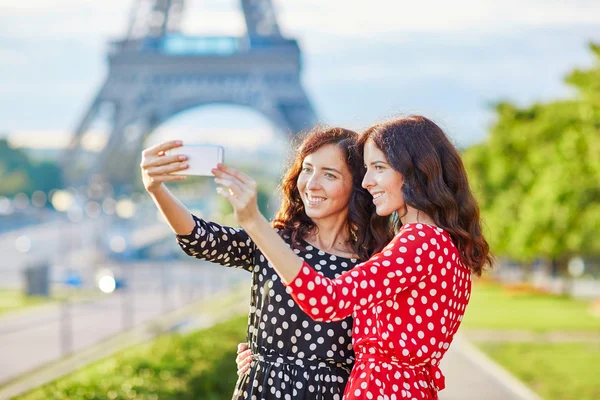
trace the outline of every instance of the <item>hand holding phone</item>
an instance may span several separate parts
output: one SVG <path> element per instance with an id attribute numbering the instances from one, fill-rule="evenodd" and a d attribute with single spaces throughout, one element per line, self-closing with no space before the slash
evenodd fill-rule
<path id="1" fill-rule="evenodd" d="M 180 171 L 171 172 L 171 174 L 178 175 L 212 176 L 211 169 L 216 168 L 217 164 L 224 162 L 224 147 L 216 145 L 194 144 L 192 145 L 185 145 L 169 150 L 166 155 L 185 155 L 187 158 L 188 168 Z"/>

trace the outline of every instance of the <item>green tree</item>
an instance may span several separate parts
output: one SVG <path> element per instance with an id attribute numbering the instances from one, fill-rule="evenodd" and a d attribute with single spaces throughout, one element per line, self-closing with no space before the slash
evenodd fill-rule
<path id="1" fill-rule="evenodd" d="M 600 46 L 590 45 L 597 62 L 591 70 L 575 70 L 565 80 L 576 89 L 577 96 L 572 99 L 557 101 L 520 108 L 509 103 L 496 104 L 497 120 L 485 142 L 468 149 L 463 155 L 476 195 L 479 199 L 492 248 L 497 254 L 524 261 L 528 261 L 540 256 L 551 260 L 563 269 L 568 259 L 574 255 L 597 256 L 600 252 L 600 114 Z"/>
<path id="2" fill-rule="evenodd" d="M 20 192 L 30 195 L 37 190 L 41 190 L 47 192 L 52 189 L 62 187 L 62 180 L 60 168 L 54 163 L 46 161 L 39 163 L 33 162 L 22 149 L 16 149 L 11 147 L 6 139 L 0 139 L 0 178 L 2 181 L 0 188 L 0 195 L 5 196 L 12 196 Z"/>
<path id="3" fill-rule="evenodd" d="M 25 153 L 22 151 L 11 147 L 6 139 L 0 139 L 0 179 L 2 179 L 2 184 L 0 187 L 0 195 L 5 196 L 11 196 L 17 193 L 26 191 L 31 183 L 27 174 L 27 170 L 29 165 L 29 161 Z"/>

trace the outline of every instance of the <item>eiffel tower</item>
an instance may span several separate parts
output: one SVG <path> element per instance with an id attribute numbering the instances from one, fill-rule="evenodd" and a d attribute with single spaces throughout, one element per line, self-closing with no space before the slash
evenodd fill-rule
<path id="1" fill-rule="evenodd" d="M 108 54 L 109 74 L 79 123 L 63 160 L 67 180 L 73 183 L 82 183 L 91 176 L 100 175 L 104 180 L 120 187 L 131 184 L 138 174 L 139 157 L 146 138 L 157 127 L 176 114 L 198 106 L 219 103 L 247 106 L 264 115 L 278 129 L 291 135 L 316 124 L 316 116 L 300 80 L 301 66 L 301 52 L 296 40 L 282 37 L 270 0 L 240 0 L 248 32 L 241 37 L 207 36 L 188 36 L 181 33 L 181 22 L 185 4 L 184 0 L 136 0 L 131 15 L 127 34 L 124 39 L 112 42 Z M 105 147 L 94 158 L 82 150 L 82 140 L 94 122 L 100 119 L 107 121 L 109 133 Z"/>

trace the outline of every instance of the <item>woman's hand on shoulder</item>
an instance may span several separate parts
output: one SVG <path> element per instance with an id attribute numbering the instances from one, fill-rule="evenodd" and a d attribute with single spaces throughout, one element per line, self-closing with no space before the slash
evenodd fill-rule
<path id="1" fill-rule="evenodd" d="M 239 343 L 238 346 L 236 361 L 237 367 L 237 372 L 238 376 L 241 376 L 247 372 L 253 360 L 253 356 L 251 351 L 246 343 Z"/>
<path id="2" fill-rule="evenodd" d="M 141 170 L 143 183 L 146 190 L 151 193 L 158 189 L 165 182 L 184 180 L 186 177 L 182 175 L 171 175 L 172 172 L 180 171 L 188 168 L 186 157 L 182 155 L 166 155 L 167 151 L 183 146 L 181 141 L 168 141 L 157 144 L 142 151 L 142 158 L 140 166 Z"/>

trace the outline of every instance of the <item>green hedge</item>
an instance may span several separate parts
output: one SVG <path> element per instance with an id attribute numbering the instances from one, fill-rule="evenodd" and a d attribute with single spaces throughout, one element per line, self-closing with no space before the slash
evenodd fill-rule
<path id="1" fill-rule="evenodd" d="M 177 334 L 165 335 L 150 343 L 132 348 L 82 369 L 74 373 L 17 398 L 24 400 L 47 400 L 58 399 L 81 400 L 93 399 L 98 400 L 144 399 L 151 400 L 191 399 L 214 400 L 230 399 L 237 379 L 235 361 L 236 352 L 238 343 L 245 340 L 247 317 L 240 316 L 205 330 L 183 335 Z"/>

